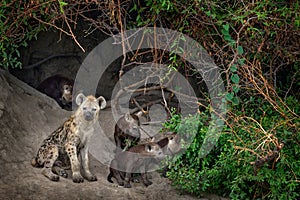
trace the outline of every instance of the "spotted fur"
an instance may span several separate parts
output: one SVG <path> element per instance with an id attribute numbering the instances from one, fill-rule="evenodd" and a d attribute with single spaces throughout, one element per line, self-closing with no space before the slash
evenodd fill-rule
<path id="1" fill-rule="evenodd" d="M 71 168 L 73 181 L 77 183 L 83 182 L 83 178 L 80 172 L 80 168 L 82 167 L 84 172 L 83 176 L 89 181 L 96 181 L 97 177 L 91 173 L 89 169 L 88 150 L 88 145 L 90 138 L 94 131 L 94 124 L 98 121 L 98 117 L 100 110 L 106 107 L 106 101 L 102 96 L 96 99 L 94 96 L 84 96 L 83 94 L 79 94 L 76 98 L 76 102 L 79 106 L 74 115 L 64 122 L 62 126 L 57 129 L 46 138 L 39 149 L 36 157 L 32 159 L 31 164 L 35 167 L 43 167 L 42 174 L 53 181 L 58 181 L 60 176 L 67 178 L 67 174 L 65 170 Z M 79 162 L 79 155 L 82 163 Z M 101 106 L 98 106 L 100 102 Z"/>

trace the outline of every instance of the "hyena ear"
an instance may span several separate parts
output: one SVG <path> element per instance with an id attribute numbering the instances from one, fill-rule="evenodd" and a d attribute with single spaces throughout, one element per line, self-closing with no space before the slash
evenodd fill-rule
<path id="1" fill-rule="evenodd" d="M 79 93 L 76 98 L 76 103 L 79 107 L 86 99 L 86 96 L 84 94 L 80 93 Z"/>
<path id="2" fill-rule="evenodd" d="M 99 101 L 100 109 L 104 109 L 106 107 L 107 103 L 104 97 L 102 96 L 101 96 L 97 98 L 98 103 Z"/>
<path id="3" fill-rule="evenodd" d="M 142 115 L 144 113 L 141 111 L 139 111 L 139 112 L 135 114 L 139 119 Z"/>
<path id="4" fill-rule="evenodd" d="M 155 137 L 149 137 L 151 138 L 150 142 L 155 142 Z"/>
<path id="5" fill-rule="evenodd" d="M 130 113 L 126 113 L 124 117 L 127 122 L 131 122 L 131 117 Z"/>
<path id="6" fill-rule="evenodd" d="M 150 152 L 152 151 L 152 146 L 150 144 L 146 144 L 145 147 L 145 151 Z"/>

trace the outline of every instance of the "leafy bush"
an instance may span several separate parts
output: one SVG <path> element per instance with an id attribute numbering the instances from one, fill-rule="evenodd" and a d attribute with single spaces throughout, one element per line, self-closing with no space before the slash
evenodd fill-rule
<path id="1" fill-rule="evenodd" d="M 165 127 L 175 131 L 179 131 L 179 129 L 187 129 L 179 132 L 189 131 L 190 123 L 200 125 L 197 134 L 190 146 L 179 158 L 170 164 L 170 169 L 168 176 L 176 187 L 182 190 L 198 195 L 204 192 L 211 192 L 224 196 L 228 196 L 233 199 L 258 199 L 262 198 L 273 199 L 295 199 L 299 197 L 300 189 L 300 184 L 299 180 L 300 176 L 300 151 L 299 118 L 292 118 L 292 122 L 288 121 L 274 110 L 270 104 L 258 98 L 251 98 L 248 100 L 243 101 L 245 108 L 235 107 L 231 112 L 236 112 L 236 118 L 224 130 L 221 135 L 215 148 L 204 158 L 199 158 L 199 152 L 207 131 L 207 123 L 209 112 L 204 112 L 197 116 L 192 116 L 184 120 L 183 124 L 178 115 L 174 115 L 172 119 L 164 125 Z M 284 146 L 276 157 L 267 161 L 260 166 L 256 168 L 254 163 L 265 158 L 273 152 L 277 145 L 282 142 Z M 292 108 L 297 113 L 299 113 L 300 106 L 298 101 L 293 98 L 288 98 L 287 105 Z M 294 124 L 295 126 L 288 125 L 288 123 Z"/>
<path id="2" fill-rule="evenodd" d="M 46 22 L 50 21 L 54 13 L 50 12 L 49 8 L 52 1 L 48 1 L 22 2 L 14 0 L 7 1 L 2 1 L 0 4 L 0 32 L 1 36 L 0 43 L 0 55 L 1 59 L 0 66 L 2 68 L 8 69 L 9 67 L 14 68 L 20 68 L 23 64 L 19 61 L 20 56 L 19 47 L 26 47 L 28 42 L 33 39 L 37 39 L 37 36 L 39 32 L 46 30 L 46 25 L 37 20 L 42 20 Z"/>

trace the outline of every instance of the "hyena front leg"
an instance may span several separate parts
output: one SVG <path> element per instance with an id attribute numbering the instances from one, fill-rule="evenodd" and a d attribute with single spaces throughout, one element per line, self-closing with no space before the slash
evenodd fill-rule
<path id="1" fill-rule="evenodd" d="M 84 180 L 80 173 L 80 163 L 78 159 L 77 153 L 77 149 L 75 143 L 70 142 L 65 145 L 65 148 L 68 156 L 70 160 L 71 165 L 72 175 L 73 182 L 78 183 L 83 182 Z"/>
<path id="2" fill-rule="evenodd" d="M 131 188 L 130 182 L 132 177 L 132 173 L 131 173 L 133 170 L 133 166 L 129 165 L 132 163 L 127 163 L 127 166 L 125 168 L 125 172 L 124 183 L 124 187 L 127 188 Z"/>
<path id="3" fill-rule="evenodd" d="M 82 164 L 84 172 L 84 175 L 88 181 L 97 181 L 97 177 L 93 174 L 90 172 L 89 165 L 88 151 L 88 147 L 84 147 L 80 152 L 80 153 L 82 160 Z"/>
<path id="4" fill-rule="evenodd" d="M 147 187 L 152 184 L 151 180 L 150 182 L 147 175 L 147 173 L 141 173 L 142 180 L 145 186 Z"/>
<path id="5" fill-rule="evenodd" d="M 119 186 L 124 186 L 124 182 L 123 178 L 124 180 L 125 174 L 122 179 L 122 173 L 124 172 L 119 171 L 118 168 L 118 164 L 116 159 L 113 159 L 111 162 L 110 169 L 110 173 L 112 173 L 113 177 L 115 177 Z"/>
<path id="6" fill-rule="evenodd" d="M 56 160 L 57 159 L 59 154 L 59 150 L 57 146 L 53 145 L 49 145 L 51 146 L 48 146 L 46 151 L 42 151 L 38 153 L 41 155 L 44 154 L 44 156 L 42 156 L 44 161 L 44 167 L 42 170 L 42 174 L 48 178 L 53 181 L 58 181 L 60 177 L 52 172 L 53 165 Z"/>

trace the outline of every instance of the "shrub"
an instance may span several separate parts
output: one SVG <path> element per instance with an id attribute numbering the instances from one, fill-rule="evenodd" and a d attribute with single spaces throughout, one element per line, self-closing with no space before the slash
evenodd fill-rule
<path id="1" fill-rule="evenodd" d="M 165 127 L 174 130 L 185 129 L 189 129 L 190 123 L 199 125 L 197 134 L 193 141 L 184 154 L 179 156 L 179 158 L 170 164 L 170 170 L 168 176 L 176 187 L 181 190 L 200 195 L 204 192 L 211 192 L 224 196 L 228 196 L 233 199 L 258 199 L 262 198 L 275 199 L 296 199 L 299 195 L 300 181 L 300 160 L 299 162 L 300 150 L 299 119 L 291 117 L 292 121 L 288 121 L 274 110 L 270 104 L 258 98 L 253 98 L 243 102 L 244 108 L 238 107 L 233 108 L 232 112 L 236 113 L 235 119 L 227 118 L 229 124 L 224 129 L 214 149 L 204 158 L 199 158 L 199 151 L 205 137 L 207 130 L 206 122 L 210 113 L 207 111 L 197 116 L 193 116 L 183 119 L 184 123 L 181 122 L 178 115 L 174 115 L 172 119 L 164 125 Z M 289 98 L 286 105 L 293 107 L 295 112 L 299 113 L 300 106 L 298 101 L 293 98 Z M 278 154 L 272 159 L 271 155 L 281 142 L 285 145 Z M 262 165 L 255 165 L 255 160 Z"/>

